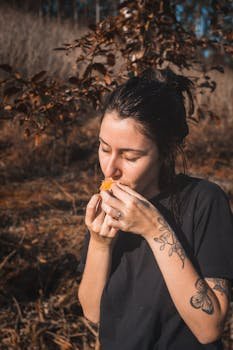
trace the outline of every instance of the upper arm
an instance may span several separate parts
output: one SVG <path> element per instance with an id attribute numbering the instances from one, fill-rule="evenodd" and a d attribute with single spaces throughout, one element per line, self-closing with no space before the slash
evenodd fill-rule
<path id="1" fill-rule="evenodd" d="M 224 321 L 227 315 L 227 314 L 229 308 L 231 292 L 231 283 L 228 279 L 218 278 L 205 278 L 206 282 L 213 292 L 218 300 L 220 306 L 221 314 L 221 319 Z"/>

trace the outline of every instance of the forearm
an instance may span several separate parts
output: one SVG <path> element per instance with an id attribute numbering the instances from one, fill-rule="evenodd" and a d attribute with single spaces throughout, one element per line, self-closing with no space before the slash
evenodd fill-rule
<path id="1" fill-rule="evenodd" d="M 100 306 L 100 302 L 102 294 L 105 285 L 109 274 L 111 263 L 111 254 L 112 248 L 109 246 L 105 246 L 91 239 L 90 239 L 87 256 L 85 267 L 82 279 L 79 288 L 78 293 L 78 297 L 81 305 L 83 309 L 84 315 L 91 321 L 95 323 L 99 322 Z"/>
<path id="2" fill-rule="evenodd" d="M 164 278 L 166 284 L 172 299 L 180 315 L 191 330 L 202 343 L 214 341 L 221 332 L 222 320 L 220 305 L 218 299 L 212 290 L 197 272 L 181 246 L 171 228 L 165 224 L 166 231 L 157 226 L 154 230 L 154 234 L 151 234 L 147 241 L 153 253 Z"/>

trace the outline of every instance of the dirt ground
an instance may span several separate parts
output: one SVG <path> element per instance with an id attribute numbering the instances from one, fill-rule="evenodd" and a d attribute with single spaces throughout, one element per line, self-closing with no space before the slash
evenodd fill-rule
<path id="1" fill-rule="evenodd" d="M 91 195 L 97 191 L 102 177 L 98 168 L 92 160 L 89 166 L 81 160 L 63 167 L 63 171 L 56 175 L 32 176 L 15 178 L 11 177 L 1 180 L 0 197 L 0 272 L 1 276 L 0 287 L 0 338 L 1 350 L 16 349 L 45 350 L 50 349 L 73 350 L 86 350 L 95 348 L 96 327 L 84 320 L 77 298 L 77 289 L 80 279 L 77 268 L 80 257 L 80 251 L 85 231 L 84 217 L 86 205 Z M 216 159 L 211 161 L 195 162 L 189 159 L 189 173 L 193 175 L 207 178 L 216 182 L 227 192 L 231 200 L 233 195 L 231 163 L 224 161 L 218 163 Z M 233 328 L 231 320 L 233 309 L 227 322 L 224 337 L 226 349 L 233 349 Z M 11 153 L 9 149 L 2 147 L 0 154 L 0 161 L 6 163 Z M 92 138 L 97 129 L 91 128 L 86 131 L 86 139 L 88 145 L 88 138 Z"/>

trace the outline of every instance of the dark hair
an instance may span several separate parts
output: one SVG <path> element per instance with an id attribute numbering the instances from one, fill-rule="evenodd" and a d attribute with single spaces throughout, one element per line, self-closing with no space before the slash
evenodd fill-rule
<path id="1" fill-rule="evenodd" d="M 162 163 L 159 176 L 159 187 L 161 191 L 166 190 L 175 191 L 175 161 L 178 153 L 182 155 L 184 172 L 186 165 L 183 149 L 183 142 L 189 131 L 187 123 L 187 117 L 193 113 L 194 107 L 191 91 L 192 83 L 188 78 L 176 74 L 169 69 L 161 70 L 157 70 L 147 69 L 141 76 L 131 78 L 126 82 L 115 89 L 110 95 L 105 103 L 103 117 L 106 112 L 116 111 L 120 118 L 132 118 L 136 120 L 143 133 L 155 142 L 158 148 Z M 186 108 L 184 92 L 188 97 L 189 106 Z"/>

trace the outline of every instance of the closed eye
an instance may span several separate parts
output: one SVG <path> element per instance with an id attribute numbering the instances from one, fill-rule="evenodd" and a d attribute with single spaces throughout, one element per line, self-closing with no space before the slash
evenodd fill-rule
<path id="1" fill-rule="evenodd" d="M 124 157 L 124 159 L 128 160 L 126 161 L 134 162 L 138 160 L 140 158 L 138 157 L 132 158 Z M 110 153 L 110 151 L 106 149 L 102 148 L 101 147 L 101 151 L 105 153 Z"/>
<path id="2" fill-rule="evenodd" d="M 104 150 L 106 149 L 101 148 L 102 151 L 106 153 L 107 153 L 111 152 L 108 150 Z"/>
<path id="3" fill-rule="evenodd" d="M 140 158 L 126 158 L 125 156 L 125 158 L 127 161 L 134 162 L 138 160 Z"/>

